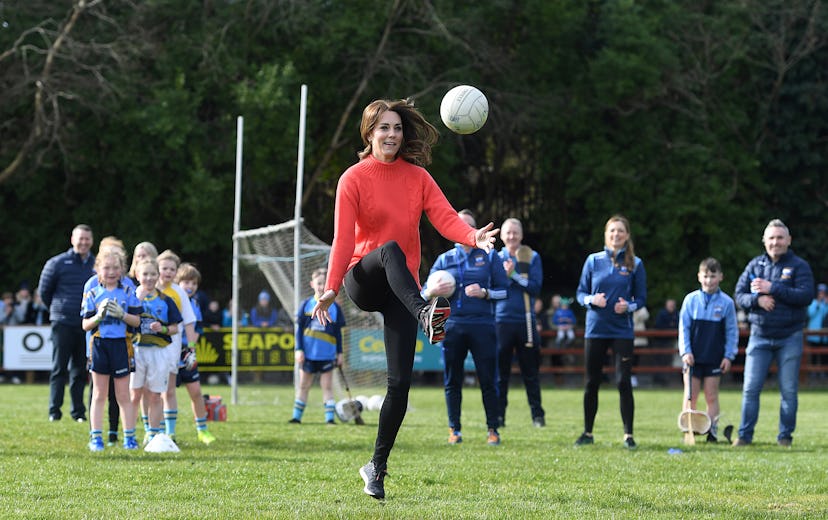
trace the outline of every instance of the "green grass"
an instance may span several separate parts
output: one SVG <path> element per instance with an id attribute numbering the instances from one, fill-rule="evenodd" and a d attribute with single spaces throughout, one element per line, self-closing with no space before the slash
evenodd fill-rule
<path id="1" fill-rule="evenodd" d="M 827 392 L 809 391 L 800 394 L 799 425 L 792 450 L 775 445 L 779 398 L 774 388 L 765 390 L 754 446 L 737 450 L 723 444 L 684 447 L 675 422 L 682 398 L 681 389 L 636 391 L 636 439 L 641 447 L 633 453 L 622 449 L 617 393 L 610 385 L 603 386 L 593 446 L 574 449 L 573 442 L 582 429 L 581 391 L 544 388 L 547 428 L 533 428 L 522 388 L 513 389 L 501 447 L 487 447 L 479 389 L 467 388 L 464 393 L 464 444 L 448 447 L 442 388 L 415 388 L 411 394 L 411 407 L 391 456 L 384 503 L 364 495 L 357 469 L 370 459 L 376 430 L 377 412 L 366 412 L 367 427 L 323 425 L 319 387 L 313 387 L 304 425 L 288 425 L 293 397 L 289 386 L 247 386 L 239 388 L 239 405 L 228 405 L 228 422 L 209 424 L 219 440 L 209 447 L 197 443 L 185 392 L 180 391 L 179 454 L 154 454 L 110 448 L 98 455 L 86 451 L 87 424 L 47 421 L 47 385 L 0 385 L 0 518 L 462 518 L 825 518 L 828 513 L 828 477 L 825 451 Z M 720 398 L 729 423 L 738 423 L 740 393 L 726 389 Z M 208 393 L 230 397 L 229 387 L 208 387 Z M 680 455 L 667 454 L 670 447 L 684 450 Z M 358 389 L 367 395 L 380 392 Z"/>

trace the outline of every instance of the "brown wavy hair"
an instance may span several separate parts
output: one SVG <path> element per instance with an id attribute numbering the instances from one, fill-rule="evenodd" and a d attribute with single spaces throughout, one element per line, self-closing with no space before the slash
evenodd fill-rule
<path id="1" fill-rule="evenodd" d="M 617 214 L 610 217 L 606 223 L 604 229 L 605 233 L 611 223 L 616 222 L 622 223 L 628 233 L 628 237 L 625 246 L 624 264 L 629 272 L 632 273 L 635 266 L 635 254 L 631 228 L 628 219 L 622 215 Z M 614 257 L 612 262 L 615 262 Z"/>
<path id="2" fill-rule="evenodd" d="M 423 167 L 428 166 L 431 162 L 431 148 L 438 141 L 439 133 L 435 127 L 427 121 L 419 111 L 414 107 L 414 102 L 409 98 L 398 100 L 376 100 L 367 105 L 363 111 L 360 127 L 360 132 L 365 148 L 357 154 L 361 160 L 372 154 L 372 147 L 370 137 L 381 115 L 388 111 L 396 112 L 401 118 L 403 130 L 403 137 L 398 155 L 407 161 Z"/>

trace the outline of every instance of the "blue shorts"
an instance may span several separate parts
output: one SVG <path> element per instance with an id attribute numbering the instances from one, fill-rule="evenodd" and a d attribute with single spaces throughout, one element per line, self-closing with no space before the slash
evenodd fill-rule
<path id="1" fill-rule="evenodd" d="M 311 360 L 305 359 L 302 366 L 302 370 L 308 373 L 314 374 L 315 373 L 324 373 L 332 371 L 335 367 L 335 360 Z"/>
<path id="2" fill-rule="evenodd" d="M 703 379 L 707 377 L 719 377 L 723 374 L 720 365 L 708 364 L 702 364 L 696 363 L 693 367 L 692 373 L 692 377 L 700 379 Z M 684 371 L 687 372 L 689 367 L 684 366 Z"/>
<path id="3" fill-rule="evenodd" d="M 129 376 L 130 372 L 130 358 L 129 353 L 130 349 L 126 338 L 106 338 L 94 337 L 92 343 L 91 361 L 90 370 L 97 373 L 108 375 L 117 378 Z"/>
<path id="4" fill-rule="evenodd" d="M 192 370 L 188 370 L 182 367 L 179 370 L 176 377 L 176 387 L 178 387 L 182 384 L 188 384 L 198 382 L 200 381 L 200 374 L 197 367 Z"/>

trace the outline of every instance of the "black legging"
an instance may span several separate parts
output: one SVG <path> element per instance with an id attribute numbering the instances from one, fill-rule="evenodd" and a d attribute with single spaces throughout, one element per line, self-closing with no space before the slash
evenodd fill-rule
<path id="1" fill-rule="evenodd" d="M 590 338 L 585 340 L 585 355 L 586 381 L 584 395 L 584 414 L 585 432 L 592 433 L 595 418 L 598 408 L 598 392 L 602 379 L 602 373 L 604 362 L 608 349 L 612 348 L 615 360 L 616 381 L 620 399 L 620 410 L 625 434 L 633 435 L 634 403 L 631 380 L 631 372 L 633 364 L 633 339 L 607 338 Z"/>
<path id="2" fill-rule="evenodd" d="M 384 320 L 384 334 L 387 365 L 387 392 L 379 416 L 379 422 L 374 454 L 372 460 L 378 471 L 384 470 L 408 406 L 408 395 L 411 383 L 418 325 L 417 316 L 426 303 L 420 295 L 418 286 L 407 267 L 404 253 L 396 242 L 391 241 L 364 256 L 345 276 L 344 285 L 348 295 L 359 308 L 365 311 L 382 313 Z"/>

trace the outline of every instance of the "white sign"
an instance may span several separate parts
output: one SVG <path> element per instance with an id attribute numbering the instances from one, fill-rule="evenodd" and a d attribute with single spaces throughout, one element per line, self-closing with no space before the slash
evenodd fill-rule
<path id="1" fill-rule="evenodd" d="M 8 326 L 3 328 L 3 369 L 8 370 L 41 370 L 50 371 L 52 367 L 52 357 L 51 326 Z"/>

